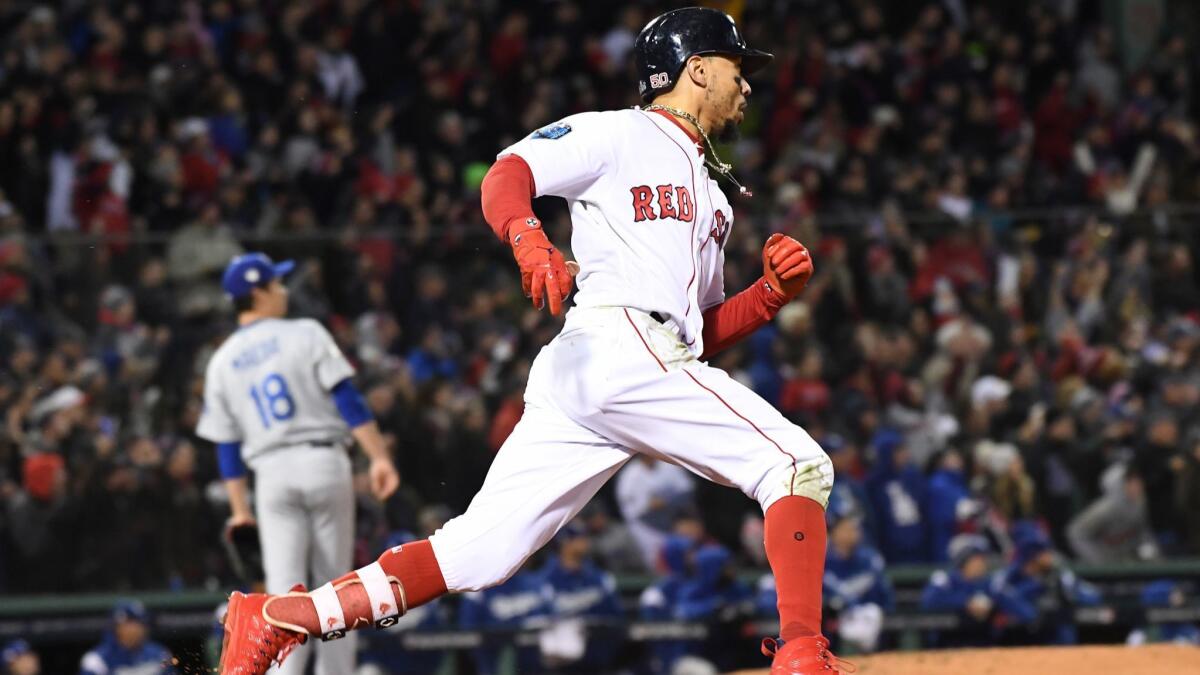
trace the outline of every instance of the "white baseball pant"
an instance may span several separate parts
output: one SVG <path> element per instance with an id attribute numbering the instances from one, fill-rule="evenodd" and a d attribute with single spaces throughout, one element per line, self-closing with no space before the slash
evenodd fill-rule
<path id="1" fill-rule="evenodd" d="M 692 356 L 670 327 L 633 308 L 575 308 L 569 312 L 563 331 L 542 350 L 532 366 L 525 395 L 525 414 L 496 456 L 483 485 L 464 514 L 448 522 L 429 539 L 450 591 L 480 590 L 503 582 L 575 515 L 634 453 L 646 453 L 679 465 L 711 481 L 740 489 L 766 509 L 782 496 L 806 496 L 825 506 L 834 479 L 830 460 L 812 438 L 748 388 Z"/>

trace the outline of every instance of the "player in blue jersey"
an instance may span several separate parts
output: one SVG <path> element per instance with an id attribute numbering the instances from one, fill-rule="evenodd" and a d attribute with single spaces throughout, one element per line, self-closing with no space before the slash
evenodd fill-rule
<path id="1" fill-rule="evenodd" d="M 149 615 L 145 607 L 139 602 L 126 600 L 119 602 L 114 608 L 112 629 L 106 634 L 101 643 L 83 656 L 80 666 L 80 675 L 173 675 L 177 674 L 172 654 L 163 646 L 149 639 L 148 628 Z"/>

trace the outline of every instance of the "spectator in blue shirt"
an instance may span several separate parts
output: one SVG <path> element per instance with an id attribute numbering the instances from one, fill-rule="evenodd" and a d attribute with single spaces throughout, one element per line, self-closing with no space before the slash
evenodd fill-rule
<path id="1" fill-rule="evenodd" d="M 957 450 L 948 449 L 935 460 L 935 468 L 929 478 L 926 507 L 930 540 L 930 554 L 933 562 L 944 563 L 950 560 L 948 544 L 959 532 L 962 524 L 979 511 L 978 502 L 972 498 L 965 475 L 963 457 Z"/>
<path id="2" fill-rule="evenodd" d="M 141 602 L 125 600 L 117 603 L 112 614 L 113 626 L 99 645 L 86 653 L 81 660 L 80 675 L 107 675 L 125 672 L 135 672 L 139 675 L 175 675 L 176 671 L 172 663 L 172 655 L 164 646 L 149 640 L 148 627 L 149 614 Z"/>
<path id="3" fill-rule="evenodd" d="M 1035 527 L 1019 527 L 1014 534 L 1015 558 L 1009 567 L 997 573 L 993 581 L 993 592 L 1006 595 L 1008 602 L 1004 610 L 1009 622 L 1002 636 L 1003 642 L 1011 644 L 1047 644 L 1068 645 L 1077 643 L 1078 637 L 1074 619 L 1074 611 L 1077 607 L 1098 605 L 1101 601 L 1100 593 L 1095 587 L 1077 578 L 1072 571 L 1060 568 L 1057 556 L 1047 535 Z"/>
<path id="4" fill-rule="evenodd" d="M 474 630 L 535 628 L 547 625 L 551 609 L 549 592 L 539 574 L 523 568 L 503 584 L 482 591 L 463 594 L 459 609 L 460 628 Z M 501 641 L 489 640 L 485 638 L 485 644 L 474 652 L 474 661 L 479 675 L 494 675 L 497 671 L 498 662 L 502 654 Z M 517 647 L 517 657 L 518 672 L 539 672 L 543 671 L 540 652 L 537 647 Z"/>
<path id="5" fill-rule="evenodd" d="M 856 651 L 869 653 L 877 648 L 884 614 L 895 608 L 894 596 L 890 581 L 886 576 L 884 559 L 876 550 L 864 542 L 860 519 L 855 516 L 834 517 L 829 531 L 824 583 L 824 602 L 838 615 L 839 637 Z"/>
<path id="6" fill-rule="evenodd" d="M 1188 645 L 1200 645 L 1200 628 L 1195 623 L 1183 621 L 1172 621 L 1155 624 L 1147 620 L 1144 624 L 1132 631 L 1127 639 L 1127 644 L 1134 646 L 1160 642 Z M 1173 580 L 1160 580 L 1146 584 L 1141 594 L 1141 604 L 1144 610 L 1178 608 L 1187 604 L 1187 589 L 1184 584 Z"/>
<path id="7" fill-rule="evenodd" d="M 681 620 L 703 622 L 711 624 L 725 624 L 725 628 L 710 631 L 709 638 L 702 643 L 692 641 L 687 644 L 688 654 L 702 657 L 722 669 L 732 668 L 734 664 L 729 658 L 738 652 L 730 640 L 738 637 L 738 631 L 729 628 L 729 624 L 735 624 L 753 613 L 755 601 L 753 590 L 737 578 L 730 551 L 724 547 L 716 544 L 705 544 L 694 553 L 694 576 L 681 586 L 673 612 L 674 617 Z"/>
<path id="8" fill-rule="evenodd" d="M 876 456 L 866 487 L 876 518 L 879 549 L 889 564 L 918 563 L 928 561 L 928 532 L 921 508 L 925 502 L 926 484 L 925 477 L 912 459 L 901 433 L 891 429 L 882 429 L 873 437 Z"/>
<path id="9" fill-rule="evenodd" d="M 537 574 L 549 596 L 552 623 L 560 624 L 560 630 L 573 630 L 561 627 L 563 621 L 580 620 L 592 626 L 584 629 L 586 648 L 581 656 L 575 660 L 571 648 L 551 654 L 546 652 L 547 648 L 556 649 L 544 639 L 543 655 L 559 667 L 560 672 L 602 672 L 619 653 L 612 640 L 587 639 L 592 634 L 605 632 L 603 624 L 607 620 L 614 623 L 623 617 L 614 579 L 611 574 L 598 568 L 589 558 L 591 543 L 586 527 L 581 521 L 568 523 L 555 537 L 557 551 Z"/>
<path id="10" fill-rule="evenodd" d="M 667 575 L 643 590 L 639 602 L 639 614 L 642 619 L 652 621 L 671 621 L 682 587 L 692 579 L 692 564 L 691 557 L 698 545 L 690 538 L 680 535 L 669 535 L 659 557 Z M 661 640 L 650 642 L 647 647 L 650 654 L 650 671 L 656 675 L 669 673 L 677 660 L 688 653 L 687 642 L 678 640 Z M 771 581 L 770 613 L 776 612 L 773 575 L 766 575 Z"/>
<path id="11" fill-rule="evenodd" d="M 849 439 L 837 433 L 828 433 L 821 437 L 820 444 L 829 456 L 833 465 L 836 479 L 830 494 L 826 513 L 854 514 L 860 517 L 865 540 L 874 546 L 878 540 L 874 519 L 874 514 L 865 485 L 854 473 L 858 458 L 857 446 Z"/>
<path id="12" fill-rule="evenodd" d="M 993 588 L 988 561 L 989 547 L 985 539 L 977 535 L 959 535 L 948 546 L 951 564 L 947 569 L 935 571 L 922 593 L 921 610 L 931 612 L 957 614 L 961 625 L 954 630 L 930 632 L 929 640 L 935 646 L 982 646 L 992 644 L 996 637 L 992 619 L 1006 608 L 1019 612 L 1024 607 L 1017 607 L 998 589 Z"/>
<path id="13" fill-rule="evenodd" d="M 9 675 L 40 675 L 41 671 L 40 661 L 38 655 L 32 648 L 28 642 L 22 639 L 15 639 L 6 645 L 0 655 L 0 663 L 3 667 L 3 672 Z"/>

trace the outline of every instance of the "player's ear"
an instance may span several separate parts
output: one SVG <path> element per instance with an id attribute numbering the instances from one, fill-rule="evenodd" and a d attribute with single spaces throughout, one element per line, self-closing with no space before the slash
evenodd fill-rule
<path id="1" fill-rule="evenodd" d="M 688 76 L 696 86 L 702 89 L 707 87 L 708 78 L 710 74 L 708 60 L 707 56 L 694 55 L 690 57 L 685 65 L 685 70 Z"/>

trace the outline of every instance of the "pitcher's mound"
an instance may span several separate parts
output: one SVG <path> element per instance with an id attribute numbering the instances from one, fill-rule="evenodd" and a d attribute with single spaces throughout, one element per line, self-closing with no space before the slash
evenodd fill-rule
<path id="1" fill-rule="evenodd" d="M 1173 645 L 1150 645 L 1141 647 L 1101 646 L 978 649 L 886 653 L 849 659 L 858 667 L 858 673 L 865 675 L 1158 675 L 1169 673 L 1200 673 L 1200 647 Z M 745 671 L 739 675 L 767 675 L 767 670 L 759 671 Z"/>

